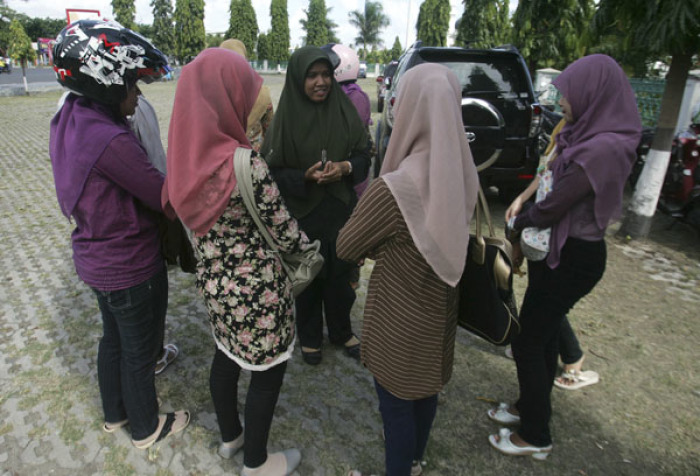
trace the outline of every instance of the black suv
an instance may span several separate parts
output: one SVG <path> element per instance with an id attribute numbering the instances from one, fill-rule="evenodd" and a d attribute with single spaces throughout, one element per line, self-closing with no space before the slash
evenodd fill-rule
<path id="1" fill-rule="evenodd" d="M 377 154 L 374 170 L 377 177 L 387 148 L 393 125 L 393 104 L 404 73 L 412 67 L 425 62 L 440 63 L 450 68 L 456 75 L 462 85 L 462 119 L 476 165 L 492 164 L 479 174 L 483 186 L 497 186 L 502 200 L 510 200 L 533 180 L 539 160 L 538 147 L 542 110 L 536 99 L 530 75 L 521 54 L 512 45 L 489 49 L 479 49 L 448 47 L 422 47 L 419 41 L 402 55 L 391 85 L 386 94 L 384 111 L 376 129 Z"/>

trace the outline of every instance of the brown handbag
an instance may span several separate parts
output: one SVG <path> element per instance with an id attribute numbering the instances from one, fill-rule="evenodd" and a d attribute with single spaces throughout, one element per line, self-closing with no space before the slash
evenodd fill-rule
<path id="1" fill-rule="evenodd" d="M 496 238 L 488 207 L 483 191 L 480 186 L 476 210 L 476 234 L 470 235 L 465 268 L 459 286 L 458 324 L 470 332 L 496 345 L 506 346 L 520 330 L 517 307 L 513 291 L 513 268 L 511 256 L 512 251 L 510 242 L 504 238 Z M 481 218 L 482 211 L 487 221 L 489 236 L 483 236 Z"/>

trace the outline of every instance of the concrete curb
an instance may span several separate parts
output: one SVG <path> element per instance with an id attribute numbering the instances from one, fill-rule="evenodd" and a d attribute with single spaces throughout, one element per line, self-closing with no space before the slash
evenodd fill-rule
<path id="1" fill-rule="evenodd" d="M 41 82 L 39 83 L 28 83 L 28 89 L 29 95 L 46 92 L 60 91 L 64 90 L 62 86 L 56 82 Z M 22 96 L 26 95 L 25 89 L 23 84 L 11 84 L 9 85 L 0 85 L 0 97 Z"/>

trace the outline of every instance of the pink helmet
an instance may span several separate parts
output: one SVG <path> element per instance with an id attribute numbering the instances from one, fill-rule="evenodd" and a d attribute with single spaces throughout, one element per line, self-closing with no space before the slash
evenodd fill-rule
<path id="1" fill-rule="evenodd" d="M 359 69 L 359 58 L 355 51 L 344 45 L 340 44 L 336 44 L 332 47 L 332 51 L 337 55 L 340 60 L 339 64 L 335 70 L 335 78 L 338 83 L 357 80 Z"/>

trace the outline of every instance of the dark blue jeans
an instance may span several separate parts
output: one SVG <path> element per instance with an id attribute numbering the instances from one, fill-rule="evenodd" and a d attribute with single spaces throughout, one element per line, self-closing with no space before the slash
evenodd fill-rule
<path id="1" fill-rule="evenodd" d="M 436 412 L 438 399 L 437 394 L 423 399 L 415 400 L 406 400 L 396 397 L 381 386 L 375 379 L 375 386 L 379 401 L 379 409 L 382 416 L 385 438 L 385 456 L 386 476 L 410 476 L 412 462 L 422 460 Z"/>
<path id="2" fill-rule="evenodd" d="M 551 415 L 551 392 L 557 369 L 560 330 L 568 312 L 580 299 L 589 293 L 603 276 L 606 262 L 606 246 L 604 240 L 592 242 L 569 238 L 562 250 L 559 267 L 550 269 L 545 261 L 528 263 L 529 282 L 520 312 L 521 332 L 512 343 L 513 355 L 516 363 L 520 394 L 516 407 L 521 417 L 521 424 L 518 434 L 531 445 L 546 446 L 552 442 L 549 426 Z"/>
<path id="3" fill-rule="evenodd" d="M 168 284 L 166 268 L 164 268 L 153 277 L 142 283 L 127 289 L 115 291 L 101 291 L 93 288 L 97 298 L 103 321 L 103 336 L 99 343 L 98 356 L 98 379 L 105 418 L 105 422 L 114 423 L 128 418 L 133 439 L 141 440 L 154 433 L 158 423 L 158 407 L 155 385 L 155 364 L 159 350 L 159 342 L 168 302 Z"/>

